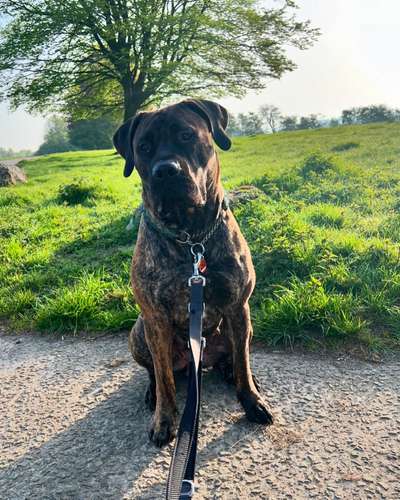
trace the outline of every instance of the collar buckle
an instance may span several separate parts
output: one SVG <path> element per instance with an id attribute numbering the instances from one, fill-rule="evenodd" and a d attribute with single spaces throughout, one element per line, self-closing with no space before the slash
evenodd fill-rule
<path id="1" fill-rule="evenodd" d="M 177 242 L 181 244 L 191 244 L 191 237 L 189 233 L 185 231 L 181 231 L 176 239 Z"/>

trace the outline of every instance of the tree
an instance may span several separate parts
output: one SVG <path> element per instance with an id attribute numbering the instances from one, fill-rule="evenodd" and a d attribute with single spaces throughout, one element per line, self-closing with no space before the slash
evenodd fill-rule
<path id="1" fill-rule="evenodd" d="M 46 131 L 44 141 L 41 145 L 35 155 L 41 155 L 69 151 L 73 148 L 69 141 L 68 130 L 66 122 L 62 117 L 52 116 L 48 121 L 46 125 Z"/>
<path id="2" fill-rule="evenodd" d="M 329 122 L 328 126 L 332 128 L 340 126 L 340 120 L 336 118 L 331 118 L 329 121 Z"/>
<path id="3" fill-rule="evenodd" d="M 227 130 L 228 135 L 233 136 L 238 136 L 242 135 L 242 131 L 240 126 L 240 122 L 235 115 L 229 113 L 228 125 Z"/>
<path id="4" fill-rule="evenodd" d="M 310 114 L 312 115 L 300 117 L 300 121 L 297 127 L 299 129 L 314 129 L 322 127 L 318 119 L 317 115 L 313 114 Z"/>
<path id="5" fill-rule="evenodd" d="M 284 131 L 292 131 L 297 129 L 298 127 L 298 120 L 296 116 L 286 116 L 288 117 L 283 117 L 281 121 L 281 130 Z"/>
<path id="6" fill-rule="evenodd" d="M 242 135 L 254 135 L 263 133 L 262 125 L 262 121 L 260 117 L 257 113 L 253 112 L 246 113 L 248 114 L 240 113 L 238 116 L 238 118 Z"/>
<path id="7" fill-rule="evenodd" d="M 72 146 L 80 150 L 105 149 L 112 148 L 112 136 L 117 126 L 116 120 L 109 116 L 105 116 L 100 118 L 88 120 L 71 120 L 68 125 L 69 139 Z"/>
<path id="8" fill-rule="evenodd" d="M 266 104 L 266 105 L 261 106 L 259 111 L 261 116 L 263 120 L 267 125 L 270 129 L 273 134 L 278 130 L 282 116 L 279 108 L 273 105 Z"/>
<path id="9" fill-rule="evenodd" d="M 358 118 L 357 117 L 357 112 L 356 108 L 350 108 L 352 109 L 344 110 L 342 112 L 342 122 L 343 124 L 348 125 L 357 123 Z"/>
<path id="10" fill-rule="evenodd" d="M 265 8 L 259 0 L 69 0 L 63 3 L 52 0 L 0 0 L 0 12 L 6 21 L 0 32 L 0 65 L 2 96 L 10 100 L 13 107 L 24 105 L 30 110 L 67 109 L 78 101 L 86 113 L 88 106 L 123 110 L 125 120 L 135 114 L 137 110 L 178 95 L 244 95 L 248 89 L 262 89 L 267 78 L 279 78 L 282 74 L 295 68 L 285 51 L 288 44 L 306 50 L 320 33 L 311 27 L 309 21 L 302 22 L 296 19 L 294 12 L 296 5 L 293 0 L 283 0 L 278 7 Z"/>
<path id="11" fill-rule="evenodd" d="M 391 109 L 384 105 L 372 105 L 361 107 L 348 109 L 342 111 L 342 122 L 345 124 L 362 124 L 378 122 L 388 122 L 397 121 L 398 117 L 398 111 L 394 109 Z"/>
<path id="12" fill-rule="evenodd" d="M 362 124 L 365 123 L 382 122 L 389 121 L 394 121 L 394 112 L 385 105 L 373 105 L 369 106 L 358 108 L 358 122 Z"/>

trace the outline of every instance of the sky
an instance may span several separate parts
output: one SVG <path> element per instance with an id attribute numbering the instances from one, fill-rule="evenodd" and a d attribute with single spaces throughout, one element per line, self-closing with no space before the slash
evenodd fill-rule
<path id="1" fill-rule="evenodd" d="M 279 107 L 284 115 L 306 115 L 314 113 L 324 117 L 333 117 L 340 116 L 342 110 L 350 107 L 374 104 L 385 104 L 391 107 L 400 107 L 400 63 L 399 59 L 400 35 L 400 0 L 308 0 L 298 0 L 298 18 L 303 19 L 311 19 L 313 26 L 321 28 L 322 34 L 312 48 L 304 52 L 290 47 L 287 51 L 298 67 L 293 72 L 285 74 L 281 79 L 266 82 L 266 88 L 258 93 L 250 92 L 244 99 L 225 98 L 218 101 L 234 113 L 256 111 L 261 104 L 273 104 Z M 0 147 L 19 149 L 36 149 L 43 139 L 45 124 L 45 116 L 32 116 L 21 110 L 10 112 L 6 103 L 0 103 Z"/>

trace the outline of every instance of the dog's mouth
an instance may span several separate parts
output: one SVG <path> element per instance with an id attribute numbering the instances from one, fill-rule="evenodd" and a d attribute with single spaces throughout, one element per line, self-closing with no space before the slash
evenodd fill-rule
<path id="1" fill-rule="evenodd" d="M 191 219 L 196 209 L 203 207 L 206 203 L 206 193 L 202 190 L 194 183 L 188 182 L 186 180 L 178 184 L 162 189 L 152 190 L 151 194 L 152 208 L 154 215 L 163 223 L 169 226 L 183 229 L 189 227 Z"/>
<path id="2" fill-rule="evenodd" d="M 172 227 L 183 228 L 187 228 L 190 224 L 190 220 L 196 209 L 203 207 L 207 201 L 198 193 L 194 192 L 190 192 L 185 196 L 166 196 L 158 197 L 155 204 L 155 209 L 154 211 L 157 218 L 165 224 Z"/>

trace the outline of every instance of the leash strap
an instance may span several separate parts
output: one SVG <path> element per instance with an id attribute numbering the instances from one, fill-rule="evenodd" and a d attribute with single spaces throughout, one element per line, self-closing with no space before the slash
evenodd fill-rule
<path id="1" fill-rule="evenodd" d="M 192 497 L 194 493 L 194 480 L 196 460 L 200 404 L 201 378 L 202 356 L 205 340 L 202 336 L 202 323 L 204 306 L 203 297 L 203 291 L 205 284 L 205 278 L 196 273 L 189 279 L 190 293 L 189 313 L 190 317 L 189 336 L 189 344 L 191 356 L 187 393 L 187 398 L 180 424 L 168 476 L 166 500 L 185 500 Z"/>

